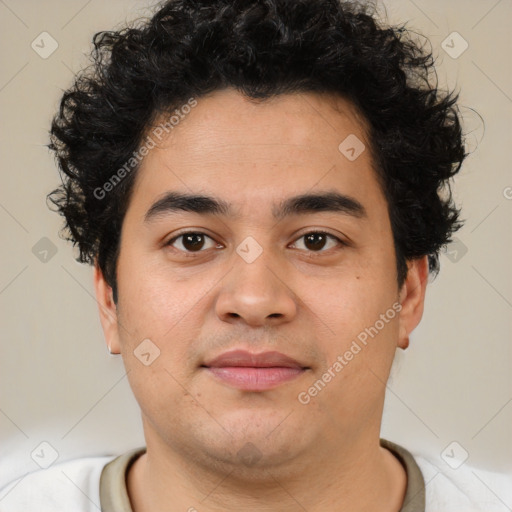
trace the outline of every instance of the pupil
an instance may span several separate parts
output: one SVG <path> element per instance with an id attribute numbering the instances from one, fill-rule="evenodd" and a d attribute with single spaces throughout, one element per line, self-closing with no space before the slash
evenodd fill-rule
<path id="1" fill-rule="evenodd" d="M 320 250 L 325 246 L 326 238 L 325 234 L 319 233 L 312 233 L 306 236 L 306 245 L 309 249 L 314 250 Z M 186 234 L 184 238 L 183 244 L 187 250 L 196 250 L 201 249 L 204 244 L 204 239 L 203 235 L 199 234 Z"/>
<path id="2" fill-rule="evenodd" d="M 314 250 L 318 250 L 323 248 L 325 244 L 326 238 L 325 234 L 319 233 L 313 233 L 306 236 L 306 246 L 310 249 Z"/>
<path id="3" fill-rule="evenodd" d="M 183 245 L 188 250 L 201 249 L 204 244 L 204 239 L 203 235 L 199 234 L 188 234 L 184 236 Z"/>

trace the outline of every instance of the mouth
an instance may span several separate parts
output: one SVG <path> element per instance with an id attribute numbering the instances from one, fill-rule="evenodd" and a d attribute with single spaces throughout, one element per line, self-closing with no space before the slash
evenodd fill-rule
<path id="1" fill-rule="evenodd" d="M 263 391 L 271 389 L 300 377 L 309 367 L 304 366 L 292 358 L 278 352 L 265 352 L 257 354 L 242 350 L 235 350 L 224 353 L 202 365 L 214 378 L 230 386 L 247 391 Z"/>

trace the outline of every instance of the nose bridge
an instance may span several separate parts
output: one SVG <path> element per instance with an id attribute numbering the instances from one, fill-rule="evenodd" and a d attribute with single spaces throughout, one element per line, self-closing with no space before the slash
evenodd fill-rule
<path id="1" fill-rule="evenodd" d="M 279 275 L 278 269 L 282 267 L 273 251 L 260 245 L 254 238 L 248 237 L 240 243 L 233 255 L 233 268 L 225 277 L 216 302 L 216 310 L 218 317 L 225 321 L 239 318 L 252 325 L 263 325 L 269 322 L 282 322 L 289 321 L 296 313 L 296 303 L 293 292 L 286 283 L 286 277 L 284 273 Z"/>

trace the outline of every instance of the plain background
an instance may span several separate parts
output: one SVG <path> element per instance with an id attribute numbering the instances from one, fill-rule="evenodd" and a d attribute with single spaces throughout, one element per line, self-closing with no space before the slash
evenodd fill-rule
<path id="1" fill-rule="evenodd" d="M 92 35 L 148 13 L 149 0 L 46 0 L 0 0 L 1 68 L 0 72 L 1 152 L 0 224 L 2 232 L 0 280 L 1 343 L 0 374 L 0 486 L 38 467 L 30 455 L 44 440 L 54 446 L 60 461 L 85 455 L 116 454 L 144 444 L 138 407 L 129 388 L 120 356 L 109 356 L 103 340 L 92 285 L 92 268 L 75 263 L 73 248 L 58 237 L 62 218 L 47 209 L 45 195 L 59 184 L 56 166 L 47 148 L 49 125 L 63 90 L 70 86 L 73 74 L 86 63 Z M 461 88 L 461 105 L 470 154 L 454 184 L 455 199 L 462 207 L 466 226 L 457 233 L 457 241 L 441 257 L 441 273 L 428 287 L 423 321 L 412 336 L 410 349 L 399 353 L 388 388 L 382 436 L 405 446 L 415 453 L 424 453 L 450 472 L 441 455 L 449 445 L 468 453 L 467 465 L 493 471 L 512 471 L 512 359 L 511 348 L 512 288 L 512 174 L 510 168 L 512 89 L 510 53 L 512 8 L 511 0 L 393 0 L 378 4 L 391 23 L 401 23 L 429 37 L 436 55 L 440 85 Z M 47 51 L 50 39 L 39 34 L 47 31 L 58 44 L 56 51 L 44 60 L 30 45 L 44 37 Z M 55 245 L 56 254 L 49 252 L 43 262 L 41 251 Z M 448 43 L 452 57 L 442 48 Z M 454 59 L 467 43 L 468 48 Z"/>

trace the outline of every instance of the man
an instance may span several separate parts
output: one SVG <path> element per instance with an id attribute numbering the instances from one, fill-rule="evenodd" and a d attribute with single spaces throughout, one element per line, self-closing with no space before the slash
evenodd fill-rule
<path id="1" fill-rule="evenodd" d="M 412 42 L 403 28 L 381 27 L 362 7 L 333 0 L 266 0 L 212 1 L 170 0 L 142 27 L 95 35 L 95 67 L 81 74 L 63 99 L 52 126 L 51 149 L 56 152 L 64 183 L 49 196 L 66 220 L 67 235 L 80 249 L 80 261 L 94 264 L 94 280 L 102 325 L 110 352 L 122 355 L 132 389 L 141 409 L 146 445 L 114 459 L 102 457 L 64 463 L 80 490 L 70 485 L 58 467 L 28 476 L 20 487 L 4 499 L 5 510 L 43 510 L 164 511 L 402 511 L 447 510 L 445 483 L 440 479 L 426 486 L 427 461 L 416 459 L 404 448 L 379 438 L 386 384 L 397 347 L 407 349 L 410 334 L 421 320 L 428 274 L 438 270 L 438 252 L 462 222 L 449 192 L 449 181 L 458 171 L 465 156 L 454 96 L 440 93 L 428 80 L 433 59 Z"/>

